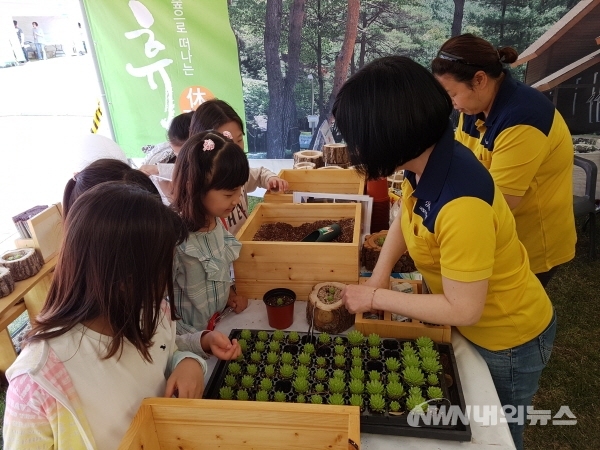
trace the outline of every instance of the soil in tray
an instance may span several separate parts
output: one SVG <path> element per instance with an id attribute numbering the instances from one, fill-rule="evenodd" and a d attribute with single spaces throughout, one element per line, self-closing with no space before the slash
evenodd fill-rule
<path id="1" fill-rule="evenodd" d="M 335 221 L 327 220 L 322 220 L 309 223 L 305 223 L 296 227 L 283 222 L 279 222 L 262 224 L 256 233 L 253 239 L 255 241 L 274 241 L 299 242 L 309 234 L 318 229 L 336 223 L 340 225 L 341 230 L 340 235 L 330 242 L 347 243 L 351 243 L 353 239 L 354 229 L 354 218 L 348 218 Z"/>
<path id="2" fill-rule="evenodd" d="M 406 393 L 397 401 L 401 406 L 400 413 L 390 412 L 390 403 L 394 400 L 389 398 L 386 392 L 388 377 L 393 378 L 385 362 L 387 358 L 395 358 L 402 363 L 404 343 L 418 351 L 414 341 L 383 338 L 377 347 L 381 356 L 377 358 L 370 358 L 371 347 L 367 341 L 357 347 L 360 351 L 360 358 L 345 336 L 330 335 L 331 341 L 327 343 L 322 342 L 318 333 L 313 339 L 314 351 L 310 356 L 308 363 L 301 363 L 301 358 L 307 359 L 305 344 L 309 341 L 306 333 L 298 333 L 301 339 L 296 344 L 288 340 L 289 332 L 270 332 L 251 330 L 248 339 L 241 339 L 241 330 L 236 329 L 231 332 L 230 337 L 243 340 L 244 356 L 237 361 L 219 361 L 208 383 L 204 398 L 222 399 L 222 389 L 228 385 L 232 400 L 241 395 L 242 400 L 256 400 L 259 391 L 266 391 L 266 401 L 304 402 L 310 403 L 313 397 L 319 397 L 323 404 L 332 403 L 331 380 L 336 377 L 344 379 L 345 386 L 336 399 L 346 405 L 350 404 L 350 383 L 353 378 L 352 365 L 359 362 L 364 375 L 363 407 L 361 411 L 361 431 L 382 434 L 413 436 L 462 441 L 471 439 L 470 428 L 459 422 L 455 425 L 423 424 L 419 427 L 411 427 L 407 420 L 406 400 L 410 387 L 402 377 L 403 366 L 396 372 Z M 436 386 L 442 390 L 444 400 L 429 403 L 432 407 L 444 405 L 458 405 L 465 412 L 464 400 L 451 344 L 434 344 L 434 348 L 439 354 L 438 362 L 442 367 Z M 384 411 L 372 411 L 370 407 L 370 397 L 367 391 L 367 382 L 372 378 L 379 378 L 384 387 L 383 397 L 385 401 Z M 308 382 L 305 392 L 299 393 L 294 384 L 300 370 L 305 372 L 303 376 Z M 426 382 L 420 389 L 422 397 L 427 398 L 427 388 L 431 385 Z M 289 364 L 294 372 L 285 373 L 284 364 Z M 231 364 L 237 365 L 235 373 L 230 370 Z M 271 381 L 262 384 L 266 377 Z"/>

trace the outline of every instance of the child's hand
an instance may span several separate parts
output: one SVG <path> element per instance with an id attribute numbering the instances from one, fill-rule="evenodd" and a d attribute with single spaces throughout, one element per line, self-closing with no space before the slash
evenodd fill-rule
<path id="1" fill-rule="evenodd" d="M 138 169 L 147 175 L 149 176 L 153 175 L 157 175 L 159 174 L 157 165 L 143 165 Z"/>
<path id="2" fill-rule="evenodd" d="M 222 333 L 218 331 L 211 331 L 202 335 L 201 344 L 204 351 L 208 353 L 211 353 L 218 358 L 222 360 L 233 360 L 241 355 L 241 349 L 236 339 L 231 341 Z"/>
<path id="3" fill-rule="evenodd" d="M 271 177 L 267 182 L 269 190 L 284 192 L 288 190 L 289 186 L 288 182 L 285 180 L 275 176 L 276 177 Z"/>
<path id="4" fill-rule="evenodd" d="M 233 309 L 235 313 L 240 313 L 246 309 L 248 305 L 248 298 L 242 296 L 237 294 L 232 290 L 230 293 L 227 305 Z"/>
<path id="5" fill-rule="evenodd" d="M 164 397 L 170 398 L 175 394 L 180 398 L 201 398 L 204 390 L 204 372 L 202 367 L 199 362 L 192 358 L 184 358 L 175 368 L 167 381 Z"/>

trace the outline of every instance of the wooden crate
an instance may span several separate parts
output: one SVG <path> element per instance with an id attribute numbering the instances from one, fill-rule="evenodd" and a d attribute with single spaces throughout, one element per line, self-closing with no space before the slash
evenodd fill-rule
<path id="1" fill-rule="evenodd" d="M 242 246 L 239 258 L 234 263 L 234 268 L 237 292 L 249 298 L 261 299 L 268 290 L 280 287 L 289 288 L 295 292 L 298 300 L 307 300 L 313 286 L 321 282 L 332 281 L 358 284 L 361 213 L 361 203 L 321 204 L 259 203 L 246 222 L 236 235 Z M 308 242 L 286 242 L 252 241 L 254 236 L 262 224 L 267 223 L 284 222 L 295 226 L 319 220 L 329 220 L 333 222 L 346 218 L 354 218 L 355 223 L 352 243 Z"/>
<path id="2" fill-rule="evenodd" d="M 289 190 L 303 192 L 348 194 L 359 195 L 364 195 L 365 181 L 364 177 L 358 174 L 354 169 L 336 170 L 287 169 L 281 170 L 278 176 L 289 182 Z M 264 202 L 269 203 L 292 203 L 293 194 L 280 193 L 267 191 L 264 196 Z"/>
<path id="3" fill-rule="evenodd" d="M 150 398 L 143 401 L 119 447 L 120 450 L 199 449 L 220 449 L 224 450 L 253 449 L 269 450 L 282 449 L 332 449 L 337 450 L 360 449 L 360 437 L 359 408 L 347 406 L 233 401 Z M 356 444 L 351 447 L 350 440 Z"/>
<path id="4" fill-rule="evenodd" d="M 427 336 L 436 342 L 451 343 L 451 327 L 447 325 L 429 325 L 417 320 L 411 320 L 408 322 L 399 322 L 391 319 L 391 313 L 387 311 L 383 313 L 383 319 L 372 319 L 364 318 L 362 313 L 355 316 L 355 328 L 359 330 L 366 335 L 373 333 L 379 334 L 382 337 L 391 337 L 398 338 L 415 339 L 421 336 Z M 422 282 L 418 280 L 413 280 L 390 278 L 390 289 L 394 283 L 406 282 L 413 285 L 413 293 L 422 294 Z M 361 277 L 359 283 L 363 284 L 368 278 Z"/>

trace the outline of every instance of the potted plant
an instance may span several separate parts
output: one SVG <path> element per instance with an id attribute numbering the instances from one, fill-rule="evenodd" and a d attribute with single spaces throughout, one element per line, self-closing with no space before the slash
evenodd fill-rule
<path id="1" fill-rule="evenodd" d="M 263 296 L 263 300 L 266 306 L 268 318 L 269 326 L 276 329 L 285 329 L 291 326 L 293 322 L 294 310 L 294 304 L 296 299 L 296 295 L 292 290 L 284 288 L 277 288 L 269 291 Z"/>

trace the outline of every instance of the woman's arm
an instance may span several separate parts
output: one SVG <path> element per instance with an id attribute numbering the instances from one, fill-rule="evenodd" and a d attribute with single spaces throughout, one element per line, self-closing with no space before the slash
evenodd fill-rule
<path id="1" fill-rule="evenodd" d="M 367 286 L 380 287 L 388 288 L 389 284 L 390 275 L 394 266 L 399 259 L 406 251 L 406 243 L 401 228 L 400 224 L 402 213 L 402 205 L 400 205 L 400 212 L 395 219 L 390 227 L 372 275 L 366 283 Z"/>

